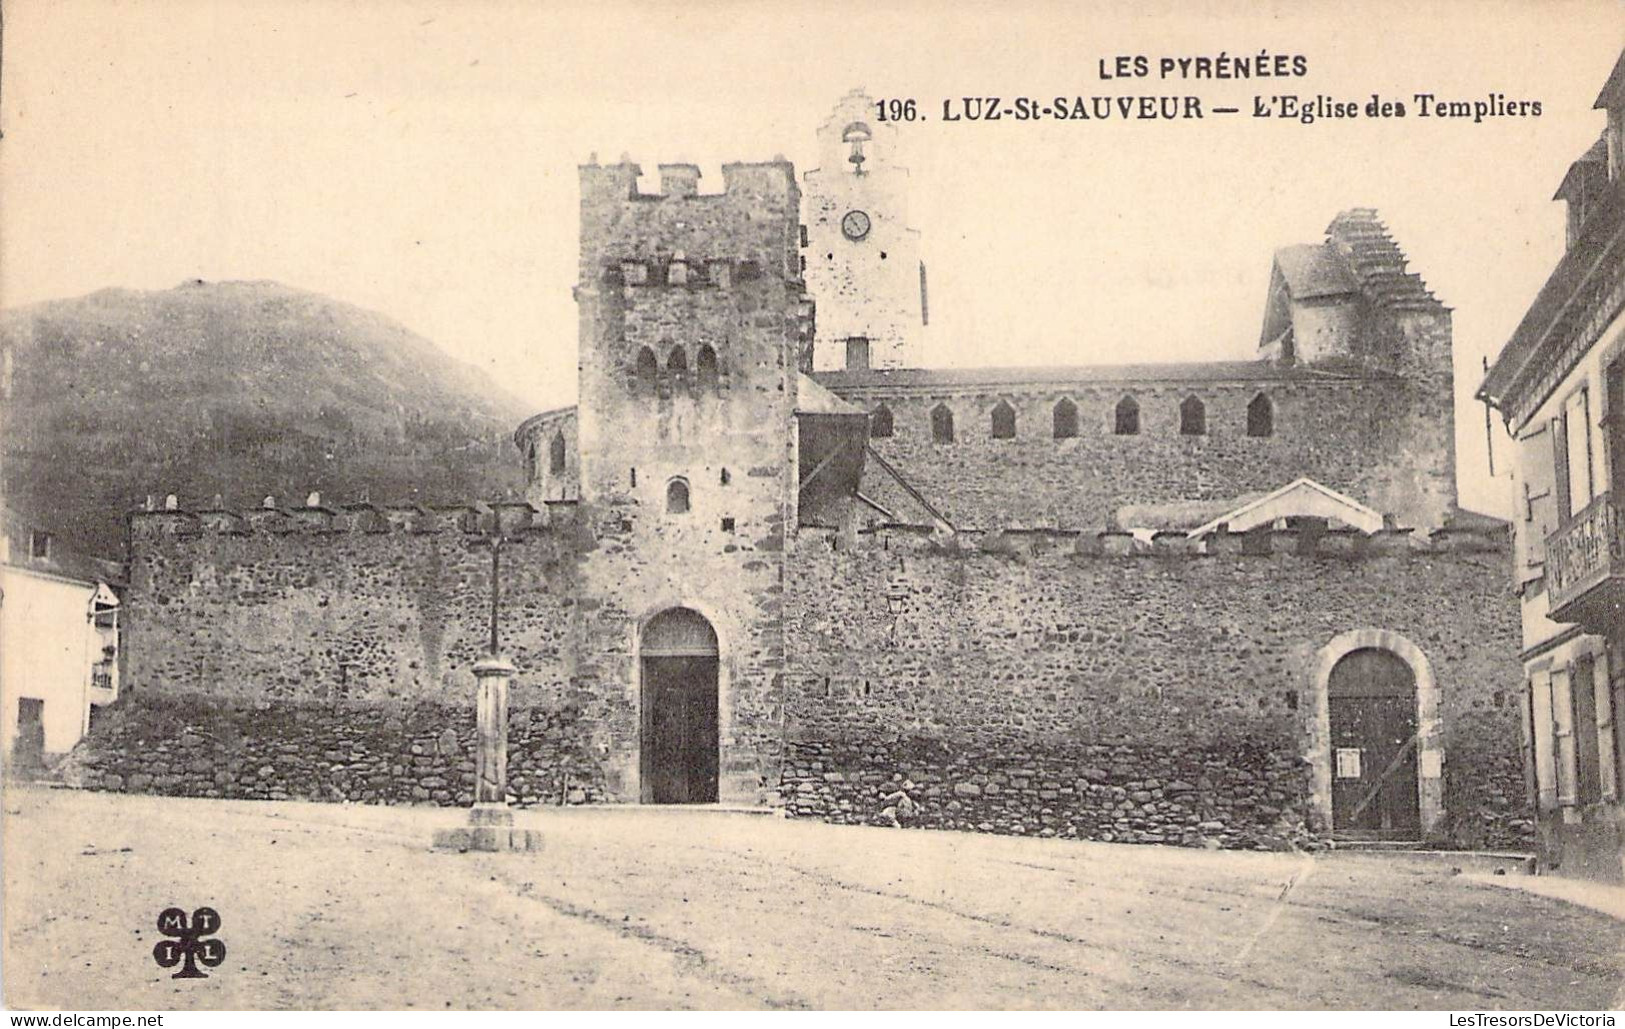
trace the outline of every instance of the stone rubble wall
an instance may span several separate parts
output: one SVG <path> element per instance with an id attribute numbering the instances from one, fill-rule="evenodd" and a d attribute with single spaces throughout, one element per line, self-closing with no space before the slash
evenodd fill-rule
<path id="1" fill-rule="evenodd" d="M 786 807 L 792 815 L 843 823 L 915 826 L 1037 836 L 1230 848 L 1314 847 L 1319 843 L 1304 821 L 1297 763 L 1280 752 L 1243 747 L 1172 749 L 1118 745 L 1080 745 L 1069 752 L 1023 747 L 1020 753 L 958 750 L 938 740 L 908 738 L 891 741 L 877 738 L 866 744 L 795 743 L 784 781 Z"/>
<path id="2" fill-rule="evenodd" d="M 1516 845 L 1530 832 L 1519 757 L 1518 608 L 1504 578 L 1504 541 L 1475 534 L 1441 533 L 1422 544 L 1402 532 L 1363 534 L 1268 532 L 1210 538 L 1201 554 L 1182 536 L 1162 535 L 1147 549 L 1125 534 L 1073 537 L 1039 534 L 993 534 L 975 545 L 896 531 L 846 537 L 803 532 L 792 555 L 785 592 L 789 666 L 784 801 L 791 814 L 867 823 L 906 823 L 1107 839 L 1256 846 L 1281 845 L 1318 834 L 1309 754 L 1316 743 L 1316 654 L 1336 636 L 1358 628 L 1388 629 L 1414 642 L 1427 657 L 1441 694 L 1445 805 L 1440 845 Z"/>
<path id="3" fill-rule="evenodd" d="M 125 690 L 299 703 L 357 700 L 432 700 L 454 706 L 472 698 L 472 665 L 489 650 L 491 555 L 481 543 L 496 527 L 503 531 L 501 647 L 518 669 L 512 692 L 516 707 L 569 700 L 574 563 L 579 547 L 573 528 L 574 504 L 548 504 L 546 513 L 521 502 L 485 508 L 273 507 L 242 512 L 167 510 L 135 513 L 130 522 L 130 582 L 121 610 L 125 665 L 120 674 Z"/>
<path id="4" fill-rule="evenodd" d="M 244 799 L 467 806 L 473 801 L 475 731 L 472 705 L 348 703 L 334 705 L 249 703 L 147 694 L 99 713 L 86 744 L 71 756 L 62 775 L 77 786 L 108 791 Z M 510 709 L 509 728 L 509 800 L 517 806 L 593 803 L 609 799 L 598 763 L 582 746 L 583 734 L 572 710 Z"/>

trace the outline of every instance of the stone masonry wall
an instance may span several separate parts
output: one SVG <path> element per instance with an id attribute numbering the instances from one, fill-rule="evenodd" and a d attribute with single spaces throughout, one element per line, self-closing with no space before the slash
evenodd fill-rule
<path id="1" fill-rule="evenodd" d="M 97 714 L 87 744 L 72 758 L 66 774 L 80 786 L 111 791 L 247 799 L 469 805 L 473 799 L 475 734 L 472 705 L 453 707 L 434 703 L 346 702 L 334 704 L 247 702 L 150 694 Z M 599 763 L 583 744 L 585 736 L 573 709 L 511 708 L 509 734 L 509 800 L 518 806 L 590 803 L 609 799 Z"/>
<path id="2" fill-rule="evenodd" d="M 1307 838 L 1315 829 L 1307 751 L 1313 744 L 1315 653 L 1341 632 L 1367 627 L 1396 631 L 1423 649 L 1442 695 L 1446 842 L 1464 845 L 1518 843 L 1528 829 L 1519 764 L 1517 609 L 1502 576 L 1503 553 L 1462 550 L 1446 541 L 1413 550 L 1401 534 L 1314 553 L 1131 554 L 1125 537 L 1106 537 L 1115 554 L 1102 554 L 1094 538 L 988 537 L 981 546 L 957 547 L 891 532 L 869 535 L 854 549 L 836 549 L 840 538 L 803 533 L 792 555 L 786 598 L 787 648 L 792 669 L 786 724 L 785 802 L 792 814 L 885 825 L 894 818 L 931 826 L 1133 841 L 1269 845 Z"/>
<path id="3" fill-rule="evenodd" d="M 122 608 L 125 690 L 260 701 L 413 700 L 459 705 L 473 698 L 472 664 L 489 649 L 490 551 L 476 545 L 495 517 L 469 509 L 434 511 L 361 505 L 345 509 L 253 510 L 238 516 L 227 512 L 143 512 L 132 516 L 128 589 Z M 577 546 L 567 517 L 574 509 L 560 509 L 557 527 L 541 525 L 543 516 L 525 505 L 507 505 L 500 515 L 516 540 L 503 550 L 501 646 L 518 669 L 511 693 L 514 707 L 567 700 Z"/>
<path id="4" fill-rule="evenodd" d="M 1266 492 L 1306 476 L 1384 512 L 1398 513 L 1402 524 L 1426 531 L 1441 525 L 1455 494 L 1443 481 L 1453 466 L 1449 441 L 1434 430 L 1440 421 L 1431 391 L 1402 380 L 1377 376 L 1342 379 L 1283 379 L 1248 382 L 1084 382 L 1008 388 L 957 386 L 937 390 L 834 387 L 844 398 L 871 412 L 884 403 L 894 416 L 894 434 L 870 444 L 958 528 L 985 530 L 1014 527 L 1097 531 L 1120 506 L 1192 500 L 1224 500 Z M 1247 406 L 1261 393 L 1270 399 L 1275 416 L 1271 436 L 1247 436 Z M 1192 395 L 1204 402 L 1206 434 L 1180 435 L 1180 403 Z M 1134 396 L 1140 407 L 1140 433 L 1114 435 L 1115 407 L 1124 396 Z M 1063 397 L 1078 407 L 1078 437 L 1054 439 L 1053 411 Z M 1016 409 L 1016 438 L 993 438 L 990 415 L 1002 400 Z M 942 404 L 953 413 L 955 438 L 950 444 L 933 440 L 931 411 Z"/>

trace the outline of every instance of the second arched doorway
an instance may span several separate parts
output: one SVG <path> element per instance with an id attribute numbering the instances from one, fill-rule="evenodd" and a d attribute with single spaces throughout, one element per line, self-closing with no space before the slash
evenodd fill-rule
<path id="1" fill-rule="evenodd" d="M 658 613 L 643 626 L 639 649 L 641 679 L 640 792 L 643 803 L 708 803 L 717 801 L 719 760 L 718 689 L 718 650 L 716 633 L 704 616 L 688 608 L 675 607 Z"/>
<path id="2" fill-rule="evenodd" d="M 1420 833 L 1418 686 L 1410 664 L 1386 648 L 1367 647 L 1348 652 L 1336 662 L 1327 681 L 1332 763 L 1332 824 L 1337 834 L 1357 838 L 1416 839 Z"/>

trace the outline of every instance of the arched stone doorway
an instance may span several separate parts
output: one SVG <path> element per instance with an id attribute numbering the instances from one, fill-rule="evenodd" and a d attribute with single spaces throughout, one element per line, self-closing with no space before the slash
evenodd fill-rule
<path id="1" fill-rule="evenodd" d="M 705 617 L 688 608 L 672 607 L 652 617 L 642 629 L 639 650 L 641 670 L 640 799 L 645 803 L 708 803 L 717 801 L 719 761 L 718 684 L 718 645 L 715 631 Z"/>
<path id="2" fill-rule="evenodd" d="M 1412 840 L 1421 834 L 1417 768 L 1417 718 L 1414 677 L 1408 665 L 1389 650 L 1364 648 L 1345 654 L 1333 668 L 1328 681 L 1329 713 L 1333 767 L 1332 798 L 1334 830 L 1347 835 Z"/>
<path id="3" fill-rule="evenodd" d="M 1359 629 L 1338 636 L 1317 653 L 1313 677 L 1316 702 L 1316 721 L 1308 755 L 1314 778 L 1312 804 L 1322 830 L 1349 837 L 1404 840 L 1425 837 L 1439 826 L 1443 815 L 1442 738 L 1438 690 L 1425 654 L 1405 637 L 1387 630 Z"/>

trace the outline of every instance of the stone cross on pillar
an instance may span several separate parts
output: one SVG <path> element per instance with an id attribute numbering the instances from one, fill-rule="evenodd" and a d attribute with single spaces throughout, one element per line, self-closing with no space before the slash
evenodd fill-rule
<path id="1" fill-rule="evenodd" d="M 507 803 L 508 691 L 516 667 L 499 654 L 500 582 L 500 554 L 504 541 L 499 520 L 494 518 L 491 535 L 479 543 L 491 549 L 491 593 L 489 654 L 475 663 L 473 670 L 476 681 L 476 740 L 474 792 L 468 827 L 435 832 L 434 844 L 437 849 L 493 851 L 541 849 L 541 833 L 514 827 L 514 816 Z"/>
<path id="2" fill-rule="evenodd" d="M 492 654 L 476 663 L 473 670 L 476 678 L 476 774 L 474 790 L 474 813 L 499 811 L 506 816 L 505 824 L 512 824 L 512 815 L 507 806 L 506 795 L 507 782 L 508 704 L 508 687 L 515 670 L 514 666 L 499 655 Z"/>

